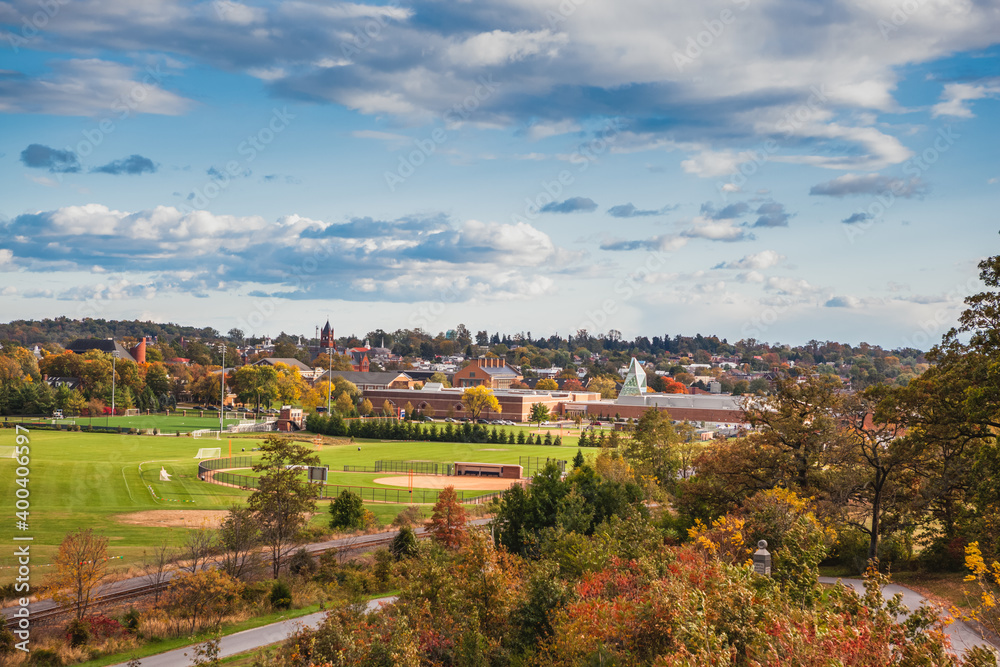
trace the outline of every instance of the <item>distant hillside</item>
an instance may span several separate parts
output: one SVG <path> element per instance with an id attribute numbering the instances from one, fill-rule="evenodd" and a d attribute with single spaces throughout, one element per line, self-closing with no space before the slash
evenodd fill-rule
<path id="1" fill-rule="evenodd" d="M 11 340 L 26 345 L 53 343 L 63 346 L 74 339 L 83 338 L 106 338 L 113 337 L 120 340 L 125 337 L 159 336 L 161 342 L 167 342 L 179 336 L 192 337 L 217 338 L 220 334 L 211 327 L 199 328 L 168 323 L 164 324 L 148 321 L 125 321 L 86 318 L 79 320 L 61 317 L 54 319 L 46 319 L 38 321 L 26 320 L 17 320 L 4 324 L 0 324 L 0 340 Z"/>

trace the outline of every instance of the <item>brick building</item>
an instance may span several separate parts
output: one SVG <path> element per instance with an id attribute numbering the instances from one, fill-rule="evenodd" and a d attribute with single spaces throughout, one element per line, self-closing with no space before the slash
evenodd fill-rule
<path id="1" fill-rule="evenodd" d="M 452 381 L 453 386 L 461 388 L 475 386 L 484 385 L 492 389 L 509 389 L 513 383 L 524 379 L 514 368 L 507 365 L 505 359 L 489 357 L 482 357 L 474 360 L 455 374 Z"/>

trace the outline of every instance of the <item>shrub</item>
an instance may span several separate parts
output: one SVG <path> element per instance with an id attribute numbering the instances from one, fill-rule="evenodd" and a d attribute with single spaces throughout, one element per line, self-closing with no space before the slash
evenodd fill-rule
<path id="1" fill-rule="evenodd" d="M 290 573 L 296 576 L 308 576 L 313 574 L 316 570 L 317 566 L 315 561 L 305 548 L 301 548 L 295 552 L 289 561 L 288 569 Z"/>
<path id="2" fill-rule="evenodd" d="M 393 539 L 389 547 L 389 553 L 397 560 L 416 556 L 418 552 L 417 540 L 414 531 L 408 526 L 404 526 Z"/>
<path id="3" fill-rule="evenodd" d="M 399 528 L 406 527 L 421 523 L 423 519 L 421 511 L 417 506 L 411 505 L 399 513 L 392 522 L 392 525 Z"/>
<path id="4" fill-rule="evenodd" d="M 91 633 L 89 623 L 84 619 L 73 619 L 67 627 L 66 639 L 70 646 L 74 648 L 86 645 L 91 639 Z"/>
<path id="5" fill-rule="evenodd" d="M 16 639 L 11 631 L 4 627 L 0 629 L 0 656 L 7 655 L 13 652 L 15 648 Z"/>
<path id="6" fill-rule="evenodd" d="M 282 609 L 286 610 L 291 608 L 292 602 L 292 595 L 290 587 L 283 580 L 276 580 L 271 589 L 269 600 L 274 609 Z"/>
<path id="7" fill-rule="evenodd" d="M 53 649 L 34 649 L 30 655 L 29 664 L 40 667 L 62 667 L 63 661 L 58 652 Z"/>
<path id="8" fill-rule="evenodd" d="M 129 632 L 137 633 L 140 625 L 140 613 L 134 607 L 129 609 L 126 613 L 122 615 L 119 621 L 120 625 Z"/>

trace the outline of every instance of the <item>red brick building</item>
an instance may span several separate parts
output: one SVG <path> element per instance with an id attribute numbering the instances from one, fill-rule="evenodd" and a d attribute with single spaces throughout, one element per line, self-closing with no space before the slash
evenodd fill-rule
<path id="1" fill-rule="evenodd" d="M 513 383 L 524 379 L 519 372 L 507 365 L 505 359 L 482 357 L 474 360 L 455 374 L 452 381 L 452 386 L 460 388 L 483 385 L 493 389 L 509 389 Z"/>

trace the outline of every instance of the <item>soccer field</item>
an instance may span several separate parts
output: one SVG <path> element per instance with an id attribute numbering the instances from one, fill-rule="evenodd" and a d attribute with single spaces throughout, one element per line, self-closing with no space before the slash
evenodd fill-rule
<path id="1" fill-rule="evenodd" d="M 110 554 L 124 557 L 124 563 L 135 563 L 146 549 L 165 540 L 175 545 L 182 543 L 189 527 L 197 527 L 203 518 L 218 518 L 229 505 L 245 501 L 248 491 L 198 481 L 196 453 L 203 447 L 220 447 L 222 456 L 229 455 L 229 437 L 221 439 L 95 433 L 59 432 L 35 430 L 28 433 L 30 453 L 28 531 L 15 528 L 17 462 L 11 458 L 0 458 L 0 506 L 8 518 L 2 532 L 10 545 L 12 536 L 32 536 L 32 563 L 39 567 L 49 563 L 66 532 L 89 527 L 110 538 Z M 520 456 L 550 457 L 570 461 L 577 448 L 511 445 L 380 441 L 360 441 L 352 445 L 325 445 L 319 453 L 322 463 L 330 466 L 331 483 L 373 486 L 375 479 L 386 475 L 344 473 L 343 466 L 373 466 L 376 459 L 417 460 L 450 463 L 461 461 L 517 463 Z M 258 456 L 252 449 L 260 445 L 260 436 L 232 438 L 232 454 Z M 390 521 L 404 505 L 374 503 L 368 506 L 384 524 Z M 15 445 L 15 428 L 0 429 L 0 453 Z M 14 564 L 14 556 L 0 553 L 0 569 Z M 325 504 L 321 502 L 315 523 L 325 523 Z M 170 481 L 160 481 L 161 467 L 170 477 Z M 45 567 L 35 572 L 45 575 Z"/>

